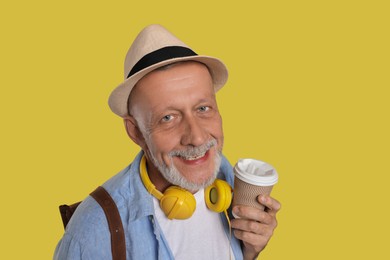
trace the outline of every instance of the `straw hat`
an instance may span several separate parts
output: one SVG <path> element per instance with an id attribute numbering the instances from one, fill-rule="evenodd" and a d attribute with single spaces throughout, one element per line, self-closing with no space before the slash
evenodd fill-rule
<path id="1" fill-rule="evenodd" d="M 213 80 L 215 91 L 218 91 L 226 82 L 228 77 L 228 73 L 225 65 L 219 59 L 207 56 L 198 55 L 189 47 L 160 25 L 150 25 L 142 30 L 135 39 L 126 56 L 124 67 L 124 81 L 112 91 L 108 102 L 112 111 L 119 116 L 124 117 L 128 115 L 128 98 L 135 84 L 143 77 L 150 72 L 162 66 L 181 61 L 197 61 L 206 65 L 209 69 Z"/>

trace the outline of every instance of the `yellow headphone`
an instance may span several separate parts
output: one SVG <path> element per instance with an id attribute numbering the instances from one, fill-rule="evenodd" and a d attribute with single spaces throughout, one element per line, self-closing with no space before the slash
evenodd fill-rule
<path id="1" fill-rule="evenodd" d="M 143 156 L 140 165 L 140 172 L 142 181 L 148 192 L 158 199 L 160 202 L 160 206 L 168 219 L 186 219 L 191 217 L 196 207 L 196 201 L 192 193 L 178 186 L 172 186 L 167 189 L 164 194 L 157 190 L 151 181 L 147 173 L 145 156 Z M 222 180 L 216 179 L 213 184 L 205 189 L 205 195 L 204 195 L 206 204 L 209 209 L 216 212 L 223 212 L 229 208 L 232 198 L 232 190 L 229 184 Z"/>

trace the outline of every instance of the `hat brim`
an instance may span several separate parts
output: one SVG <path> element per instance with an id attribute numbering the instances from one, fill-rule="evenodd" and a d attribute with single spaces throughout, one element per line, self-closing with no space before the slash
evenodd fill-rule
<path id="1" fill-rule="evenodd" d="M 128 116 L 128 98 L 133 88 L 139 80 L 152 71 L 160 67 L 170 64 L 182 61 L 195 61 L 200 62 L 206 65 L 210 72 L 211 76 L 213 80 L 214 88 L 216 92 L 225 85 L 228 77 L 228 72 L 226 67 L 223 62 L 216 58 L 208 56 L 197 55 L 195 56 L 189 56 L 171 59 L 160 62 L 146 68 L 136 73 L 128 78 L 112 91 L 108 101 L 110 109 L 119 116 L 124 117 Z"/>

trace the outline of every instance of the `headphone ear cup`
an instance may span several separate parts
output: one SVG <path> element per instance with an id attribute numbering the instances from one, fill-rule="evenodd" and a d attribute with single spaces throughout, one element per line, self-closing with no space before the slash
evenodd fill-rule
<path id="1" fill-rule="evenodd" d="M 177 186 L 171 186 L 165 191 L 163 196 L 160 200 L 160 206 L 163 211 L 168 219 L 185 219 L 190 218 L 195 210 L 196 206 L 196 201 L 193 195 L 188 191 Z"/>
<path id="2" fill-rule="evenodd" d="M 216 179 L 213 184 L 206 188 L 205 191 L 205 200 L 207 207 L 211 210 L 219 213 L 224 211 L 228 209 L 231 203 L 232 199 L 232 190 L 229 184 L 225 181 L 218 179 Z"/>

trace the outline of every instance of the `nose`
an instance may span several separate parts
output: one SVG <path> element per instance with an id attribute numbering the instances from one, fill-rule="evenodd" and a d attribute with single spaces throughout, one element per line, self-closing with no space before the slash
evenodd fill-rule
<path id="1" fill-rule="evenodd" d="M 183 129 L 183 132 L 181 140 L 181 144 L 185 146 L 192 146 L 196 147 L 201 145 L 205 143 L 208 139 L 208 136 L 207 131 L 204 127 L 199 121 L 201 119 L 198 119 L 194 117 L 188 117 L 184 120 L 183 125 L 184 125 Z"/>

